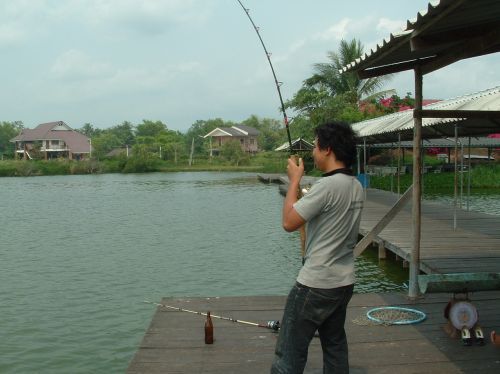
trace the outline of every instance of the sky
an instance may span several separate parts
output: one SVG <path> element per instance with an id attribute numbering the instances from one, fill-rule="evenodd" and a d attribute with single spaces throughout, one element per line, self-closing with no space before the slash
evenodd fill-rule
<path id="1" fill-rule="evenodd" d="M 0 121 L 22 121 L 27 128 L 34 128 L 40 123 L 63 120 L 72 128 L 80 128 L 87 122 L 98 128 L 109 128 L 127 121 L 137 124 L 145 120 L 161 120 L 169 129 L 186 132 L 195 121 L 218 118 L 239 123 L 254 114 L 262 118 L 281 118 L 279 98 L 269 64 L 257 34 L 237 0 L 0 0 Z M 340 40 L 360 39 L 366 53 L 394 32 L 401 30 L 409 19 L 414 19 L 419 11 L 426 9 L 428 2 L 424 0 L 338 0 L 242 0 L 256 25 L 268 51 L 285 100 L 291 99 L 304 80 L 312 75 L 314 63 L 328 62 L 327 51 L 337 51 Z M 500 85 L 500 53 L 459 62 L 424 77 L 424 99 L 446 99 Z M 383 88 L 396 90 L 399 96 L 414 92 L 412 71 L 396 74 Z"/>

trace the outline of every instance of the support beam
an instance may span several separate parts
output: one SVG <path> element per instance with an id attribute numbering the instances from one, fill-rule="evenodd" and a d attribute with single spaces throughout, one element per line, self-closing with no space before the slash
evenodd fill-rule
<path id="1" fill-rule="evenodd" d="M 422 109 L 418 109 L 414 108 L 414 117 L 427 118 L 465 118 L 488 119 L 500 119 L 500 111 L 490 110 L 452 110 Z"/>
<path id="2" fill-rule="evenodd" d="M 409 291 L 408 296 L 413 299 L 417 298 L 419 294 L 418 279 L 419 272 L 420 252 L 421 224 L 421 150 L 422 128 L 422 119 L 418 114 L 418 110 L 422 110 L 423 82 L 423 76 L 420 67 L 418 66 L 414 69 L 415 81 L 415 107 L 417 114 L 414 119 L 413 159 L 413 183 L 412 206 L 412 249 L 410 259 L 409 282 Z"/>
<path id="3" fill-rule="evenodd" d="M 405 205 L 412 195 L 412 185 L 406 191 L 399 199 L 395 204 L 375 226 L 359 241 L 354 249 L 354 256 L 357 257 L 371 244 L 376 236 L 386 227 Z"/>

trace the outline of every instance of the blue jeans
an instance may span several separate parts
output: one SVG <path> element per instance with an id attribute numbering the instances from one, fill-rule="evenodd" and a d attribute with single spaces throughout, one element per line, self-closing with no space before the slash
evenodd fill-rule
<path id="1" fill-rule="evenodd" d="M 330 289 L 323 289 L 311 288 L 297 283 L 290 292 L 287 300 L 276 346 L 274 361 L 271 370 L 271 374 L 283 374 L 302 373 L 306 365 L 309 345 L 316 331 L 318 331 L 323 352 L 323 373 L 349 373 L 348 348 L 344 326 L 347 307 L 353 292 L 353 285 Z"/>

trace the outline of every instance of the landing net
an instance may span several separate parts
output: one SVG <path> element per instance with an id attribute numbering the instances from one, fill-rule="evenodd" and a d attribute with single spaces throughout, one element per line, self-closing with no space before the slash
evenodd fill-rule
<path id="1" fill-rule="evenodd" d="M 415 309 L 399 307 L 389 307 L 381 307 L 372 309 L 367 312 L 367 317 L 369 320 L 379 324 L 390 325 L 399 325 L 414 324 L 422 322 L 426 319 L 426 314 L 423 312 Z"/>

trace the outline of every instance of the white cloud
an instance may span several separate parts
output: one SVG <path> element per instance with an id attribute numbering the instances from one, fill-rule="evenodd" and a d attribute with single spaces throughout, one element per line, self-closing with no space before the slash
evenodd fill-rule
<path id="1" fill-rule="evenodd" d="M 13 27 L 8 24 L 15 19 L 17 29 L 24 30 L 25 34 L 36 35 L 40 29 L 53 29 L 59 25 L 68 24 L 90 29 L 95 28 L 108 28 L 115 33 L 117 29 L 123 31 L 129 31 L 140 34 L 151 35 L 163 33 L 174 25 L 186 23 L 192 26 L 203 22 L 211 13 L 213 2 L 208 0 L 201 2 L 193 0 L 71 0 L 53 2 L 45 0 L 16 0 L 0 2 L 0 25 L 8 25 L 10 30 Z M 13 39 L 14 32 L 0 29 L 0 41 Z"/>
<path id="2" fill-rule="evenodd" d="M 81 51 L 73 49 L 65 52 L 58 57 L 50 69 L 51 73 L 56 77 L 60 79 L 74 80 L 85 79 L 92 79 L 105 77 L 111 73 L 111 68 L 109 64 L 96 61 Z"/>
<path id="3" fill-rule="evenodd" d="M 111 25 L 111 27 L 118 27 L 140 33 L 147 34 L 159 34 L 171 27 L 172 23 L 178 24 L 187 23 L 194 25 L 205 20 L 210 8 L 210 2 L 196 2 L 192 0 L 152 0 L 148 1 L 138 0 L 95 0 L 91 1 L 79 0 L 75 0 L 71 3 L 71 7 L 65 7 L 75 15 L 79 13 L 90 25 L 104 27 Z"/>
<path id="4" fill-rule="evenodd" d="M 190 61 L 168 65 L 157 68 L 153 66 L 141 67 L 128 66 L 124 67 L 114 66 L 110 63 L 99 61 L 79 50 L 69 50 L 60 55 L 49 70 L 53 74 L 48 79 L 53 81 L 42 83 L 46 86 L 57 87 L 57 89 L 52 90 L 50 96 L 43 98 L 49 101 L 71 102 L 89 100 L 104 97 L 116 95 L 141 94 L 149 94 L 168 89 L 175 80 L 184 79 L 191 81 L 198 79 L 204 67 L 198 62 Z"/>
<path id="5" fill-rule="evenodd" d="M 8 46 L 19 43 L 21 41 L 25 38 L 25 34 L 23 30 L 17 25 L 12 23 L 7 23 L 5 24 L 0 24 L 0 46 Z"/>
<path id="6" fill-rule="evenodd" d="M 327 29 L 317 34 L 312 37 L 313 40 L 339 40 L 344 39 L 348 32 L 348 28 L 351 24 L 352 20 L 348 18 L 344 18 Z"/>
<path id="7" fill-rule="evenodd" d="M 39 13 L 40 11 L 49 7 L 44 0 L 17 0 L 15 1 L 4 1 L 0 2 L 0 20 L 7 19 L 17 19 L 30 18 Z"/>
<path id="8" fill-rule="evenodd" d="M 406 26 L 406 21 L 400 20 L 391 20 L 387 18 L 380 18 L 377 24 L 376 29 L 380 32 L 387 34 L 397 32 L 402 30 L 407 27 Z"/>
<path id="9" fill-rule="evenodd" d="M 30 34 L 36 34 L 36 31 L 39 27 L 41 17 L 39 16 L 40 10 L 44 9 L 45 2 L 42 0 L 35 0 L 31 1 L 27 0 L 20 0 L 18 1 L 4 1 L 0 2 L 0 47 L 5 46 L 10 46 L 22 44 L 28 40 Z"/>

